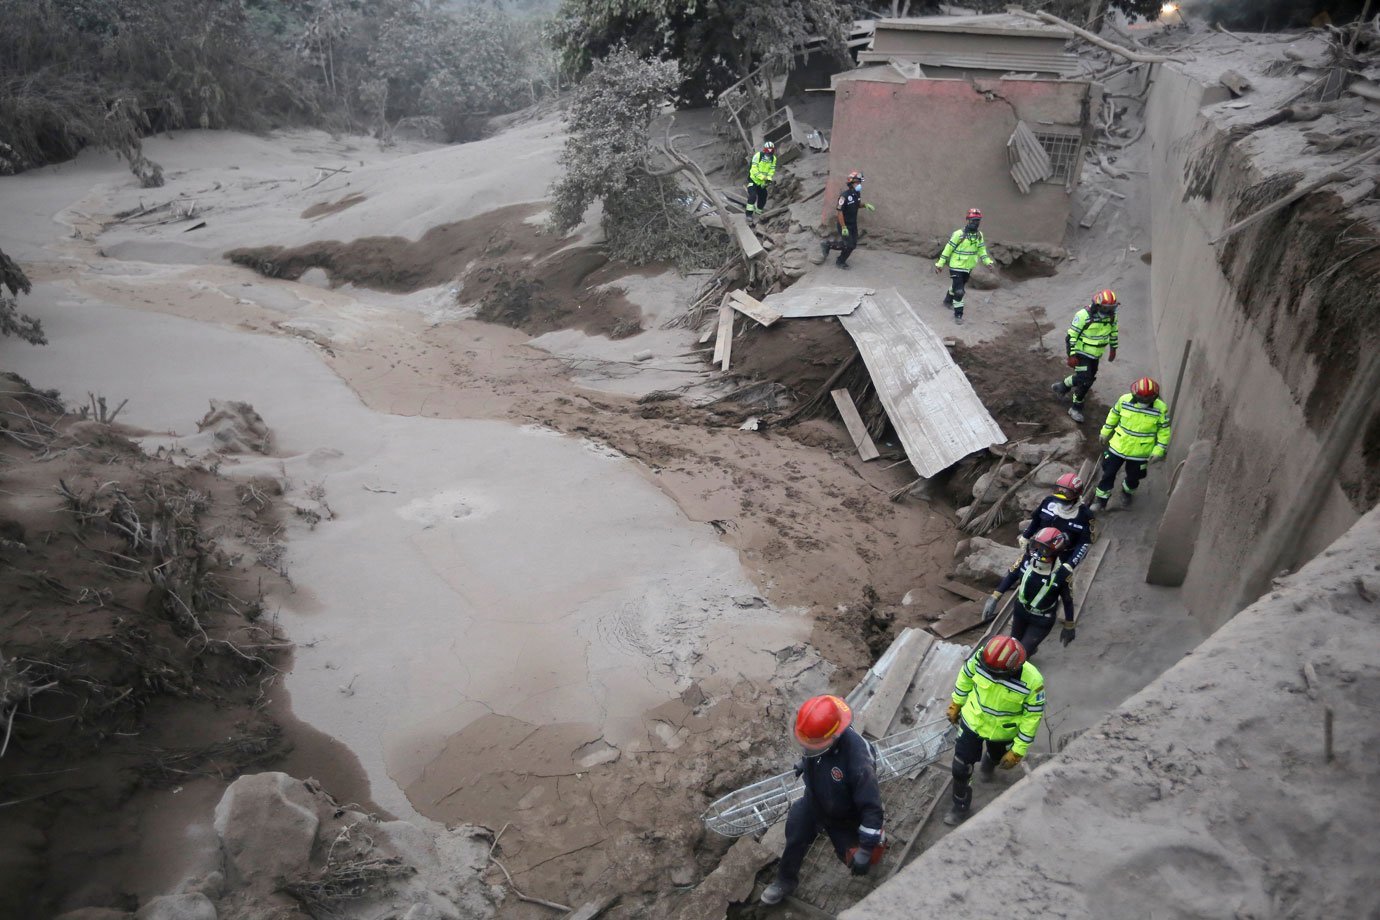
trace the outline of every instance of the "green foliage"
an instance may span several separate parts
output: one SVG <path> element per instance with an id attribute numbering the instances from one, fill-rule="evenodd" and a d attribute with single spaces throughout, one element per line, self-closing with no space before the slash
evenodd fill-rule
<path id="1" fill-rule="evenodd" d="M 684 102 L 700 101 L 742 77 L 762 63 L 783 67 L 798 44 L 811 35 L 837 39 L 833 51 L 842 54 L 842 27 L 854 18 L 854 4 L 837 0 L 691 0 L 682 3 L 669 0 L 562 0 L 555 35 L 562 62 L 570 73 L 582 73 L 617 46 L 625 45 L 638 55 L 669 58 L 680 62 L 684 79 L 677 92 Z"/>
<path id="2" fill-rule="evenodd" d="M 685 267 L 719 261 L 727 245 L 722 236 L 702 228 L 686 206 L 685 193 L 672 178 L 653 176 L 647 168 L 650 148 L 648 133 L 652 122 L 682 77 L 676 64 L 640 56 L 623 46 L 596 63 L 577 89 L 566 115 L 568 137 L 560 159 L 565 172 L 552 188 L 551 226 L 554 231 L 565 234 L 580 224 L 588 207 L 597 200 L 603 202 L 603 224 L 611 257 L 635 264 L 671 260 Z"/>

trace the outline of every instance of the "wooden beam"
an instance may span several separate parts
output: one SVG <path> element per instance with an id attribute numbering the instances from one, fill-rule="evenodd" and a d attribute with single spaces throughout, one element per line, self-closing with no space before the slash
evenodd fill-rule
<path id="1" fill-rule="evenodd" d="M 880 455 L 865 426 L 847 389 L 841 388 L 831 391 L 831 395 L 858 452 L 861 459 L 865 462 L 876 458 Z"/>
<path id="2" fill-rule="evenodd" d="M 854 724 L 855 730 L 876 739 L 883 738 L 901 704 L 924 657 L 935 640 L 928 634 L 915 630 L 906 635 L 903 647 L 899 649 L 890 663 L 878 689 L 857 714 Z"/>
<path id="3" fill-rule="evenodd" d="M 947 639 L 980 625 L 982 621 L 982 610 L 983 604 L 977 601 L 965 601 L 964 603 L 949 609 L 937 620 L 927 628 L 941 639 Z"/>
<path id="4" fill-rule="evenodd" d="M 1159 55 L 1136 52 L 1102 38 L 1086 30 L 1073 25 L 1066 21 L 1043 11 L 1032 13 L 1018 7 L 1008 6 L 1007 12 L 1022 18 L 1040 21 L 1056 26 L 1097 46 L 1114 53 L 1128 60 L 1140 63 L 1163 63 L 1176 59 Z"/>
<path id="5" fill-rule="evenodd" d="M 725 296 L 719 310 L 719 317 L 716 342 L 712 361 L 721 365 L 721 370 L 728 370 L 731 343 L 734 311 L 729 303 L 729 298 Z"/>
<path id="6" fill-rule="evenodd" d="M 782 318 L 782 314 L 765 305 L 741 290 L 732 290 L 729 295 L 731 305 L 738 310 L 765 327 L 769 327 Z"/>
<path id="7" fill-rule="evenodd" d="M 1076 582 L 1074 592 L 1074 625 L 1080 619 L 1094 579 L 1103 560 L 1115 541 L 1109 537 L 1101 540 L 1093 546 L 1076 571 Z"/>
<path id="8" fill-rule="evenodd" d="M 946 580 L 940 583 L 941 588 L 966 599 L 976 601 L 984 601 L 988 598 L 988 593 L 976 588 L 951 580 Z"/>

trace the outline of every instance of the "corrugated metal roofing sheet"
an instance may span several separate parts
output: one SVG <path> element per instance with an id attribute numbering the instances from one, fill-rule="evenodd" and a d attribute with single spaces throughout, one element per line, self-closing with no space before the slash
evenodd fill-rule
<path id="1" fill-rule="evenodd" d="M 865 296 L 857 310 L 839 318 L 858 347 L 880 399 L 908 457 L 918 474 L 929 478 L 972 453 L 1007 440 L 940 339 L 896 290 L 890 289 Z"/>
<path id="2" fill-rule="evenodd" d="M 1020 121 L 1008 141 L 1008 156 L 1012 164 L 1010 172 L 1022 194 L 1028 194 L 1031 186 L 1036 182 L 1047 180 L 1053 175 L 1053 164 L 1042 144 L 1024 121 Z"/>

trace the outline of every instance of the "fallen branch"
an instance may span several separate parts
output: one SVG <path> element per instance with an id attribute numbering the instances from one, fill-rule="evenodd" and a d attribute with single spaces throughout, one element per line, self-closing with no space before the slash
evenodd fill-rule
<path id="1" fill-rule="evenodd" d="M 1228 227 L 1209 242 L 1214 246 L 1245 228 L 1281 210 L 1310 193 L 1338 180 L 1343 179 L 1347 170 L 1380 156 L 1380 146 L 1377 146 L 1341 164 L 1318 180 L 1308 183 L 1276 201 L 1260 209 Z"/>
<path id="2" fill-rule="evenodd" d="M 559 903 L 528 895 L 521 891 L 516 885 L 508 871 L 501 861 L 494 856 L 490 851 L 489 859 L 498 866 L 507 880 L 509 886 L 517 898 L 525 902 L 532 903 L 569 914 L 573 908 Z"/>
<path id="3" fill-rule="evenodd" d="M 1050 452 L 1036 465 L 1016 482 L 1004 493 L 998 499 L 990 508 L 979 517 L 963 528 L 967 532 L 976 535 L 982 535 L 986 533 L 999 523 L 999 517 L 1006 502 L 1040 470 L 1053 459 L 1054 453 Z"/>

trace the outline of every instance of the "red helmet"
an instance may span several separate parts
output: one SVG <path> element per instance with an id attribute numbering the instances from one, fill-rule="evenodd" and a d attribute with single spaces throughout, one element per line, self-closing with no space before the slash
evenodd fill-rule
<path id="1" fill-rule="evenodd" d="M 1107 308 L 1106 312 L 1113 312 L 1118 305 L 1118 300 L 1115 292 L 1109 289 L 1104 289 L 1097 292 L 1092 299 L 1092 305 Z"/>
<path id="2" fill-rule="evenodd" d="M 1038 531 L 1030 541 L 1030 546 L 1039 556 L 1042 561 L 1051 562 L 1057 559 L 1067 546 L 1068 540 L 1063 532 L 1054 527 L 1045 527 Z"/>
<path id="3" fill-rule="evenodd" d="M 776 147 L 775 142 L 768 140 L 763 143 L 762 148 L 763 152 L 772 153 L 775 151 Z"/>
<path id="4" fill-rule="evenodd" d="M 852 720 L 852 710 L 842 698 L 831 695 L 822 695 L 811 698 L 801 705 L 797 713 L 794 730 L 797 741 L 807 754 L 820 754 L 828 750 L 849 726 Z"/>
<path id="5" fill-rule="evenodd" d="M 1081 497 L 1085 488 L 1084 481 L 1074 473 L 1066 473 L 1059 478 L 1053 491 L 1054 497 L 1065 503 L 1078 501 Z"/>
<path id="6" fill-rule="evenodd" d="M 970 220 L 976 219 L 980 220 L 983 216 L 981 210 L 976 208 L 970 208 L 967 212 L 967 219 Z"/>
<path id="7" fill-rule="evenodd" d="M 987 670 L 999 674 L 1016 674 L 1020 672 L 1027 658 L 1027 653 L 1022 643 L 1013 637 L 1006 635 L 998 635 L 988 640 L 981 651 L 981 663 Z"/>
<path id="8" fill-rule="evenodd" d="M 1154 401 L 1158 396 L 1160 391 L 1158 382 L 1153 379 L 1148 377 L 1143 377 L 1135 381 L 1132 387 L 1132 394 L 1137 400 L 1148 403 Z"/>
<path id="9" fill-rule="evenodd" d="M 853 170 L 848 174 L 847 181 L 849 183 L 856 181 L 860 183 L 865 179 L 864 175 L 861 171 Z"/>

